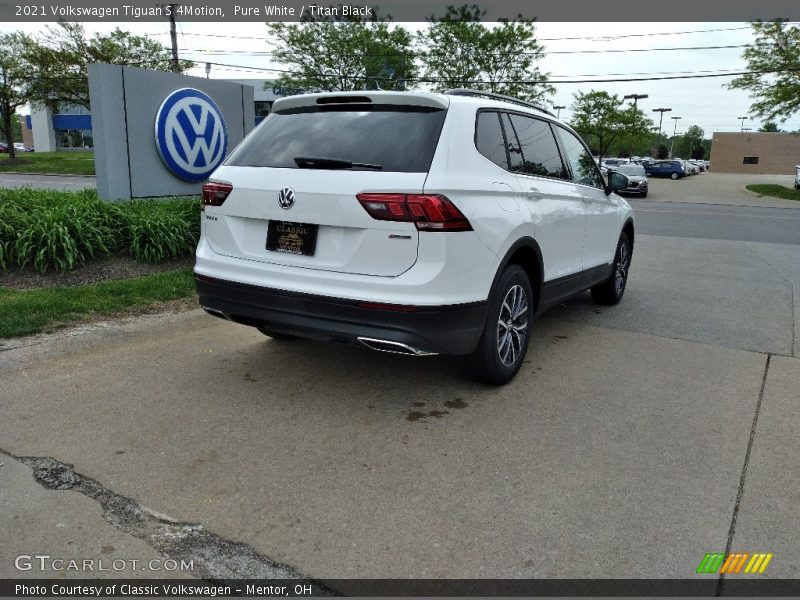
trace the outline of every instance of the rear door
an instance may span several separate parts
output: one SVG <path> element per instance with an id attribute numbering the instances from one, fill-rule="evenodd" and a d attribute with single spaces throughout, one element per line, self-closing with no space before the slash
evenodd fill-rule
<path id="1" fill-rule="evenodd" d="M 582 266 L 582 256 L 586 224 L 586 218 L 582 192 L 578 186 L 571 184 L 550 125 L 547 121 L 516 113 L 504 113 L 503 123 L 508 143 L 510 169 L 515 174 L 522 196 L 534 222 L 537 241 L 541 249 L 544 266 L 544 281 L 550 281 L 581 274 Z"/>
<path id="2" fill-rule="evenodd" d="M 381 276 L 397 276 L 412 267 L 417 259 L 418 231 L 413 223 L 376 220 L 369 215 L 356 198 L 357 194 L 367 192 L 422 193 L 446 113 L 442 100 L 395 94 L 373 94 L 362 96 L 313 96 L 276 103 L 274 112 L 258 126 L 215 173 L 213 179 L 231 183 L 234 189 L 221 207 L 207 207 L 204 233 L 211 248 L 220 254 L 282 266 Z"/>

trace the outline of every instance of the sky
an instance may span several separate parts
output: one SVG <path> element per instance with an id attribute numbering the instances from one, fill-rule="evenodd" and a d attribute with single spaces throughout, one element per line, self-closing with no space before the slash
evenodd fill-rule
<path id="1" fill-rule="evenodd" d="M 749 24 L 732 22 L 628 23 L 537 22 L 536 35 L 546 52 L 539 66 L 553 81 L 664 76 L 679 74 L 745 70 L 746 64 L 741 57 L 743 46 L 754 41 Z M 733 76 L 708 78 L 604 83 L 555 83 L 556 94 L 548 99 L 552 104 L 566 106 L 559 112 L 562 119 L 570 121 L 574 93 L 600 89 L 622 96 L 630 94 L 647 94 L 649 98 L 638 100 L 638 106 L 652 117 L 657 127 L 659 114 L 651 111 L 655 108 L 672 108 L 664 116 L 663 132 L 671 134 L 676 124 L 678 135 L 694 124 L 700 126 L 708 139 L 715 132 L 739 131 L 743 127 L 757 130 L 763 123 L 747 114 L 751 101 L 746 92 L 726 89 Z M 199 65 L 188 74 L 205 77 L 205 61 L 251 67 L 281 67 L 268 56 L 249 53 L 270 51 L 265 23 L 184 23 L 178 22 L 178 44 L 181 57 L 195 60 Z M 86 23 L 87 32 L 107 32 L 118 26 L 139 35 L 148 35 L 169 46 L 169 23 Z M 274 78 L 279 74 L 238 68 L 213 66 L 210 77 L 219 79 Z M 15 24 L 14 28 L 34 33 L 44 31 L 44 24 Z M 781 129 L 800 130 L 800 113 L 780 125 Z M 404 23 L 410 30 L 425 28 L 425 23 Z M 664 48 L 688 48 L 707 47 L 703 49 L 673 50 L 654 50 Z M 735 46 L 731 48 L 706 48 L 710 46 Z M 681 117 L 676 123 L 670 117 Z M 742 124 L 741 116 L 749 117 Z"/>

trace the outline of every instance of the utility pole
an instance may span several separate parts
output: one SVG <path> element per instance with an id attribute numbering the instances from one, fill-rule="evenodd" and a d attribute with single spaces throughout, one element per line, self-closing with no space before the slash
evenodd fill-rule
<path id="1" fill-rule="evenodd" d="M 170 25 L 170 32 L 172 51 L 172 72 L 177 73 L 181 72 L 180 71 L 177 42 L 177 37 L 175 16 L 175 12 L 178 4 L 172 3 L 168 5 L 170 9 L 169 13 Z"/>
<path id="2" fill-rule="evenodd" d="M 683 117 L 671 117 L 674 121 L 675 122 L 673 135 L 671 144 L 670 149 L 669 157 L 672 158 L 673 156 L 674 143 L 676 135 L 677 125 L 677 121 L 681 119 Z"/>
<path id="3" fill-rule="evenodd" d="M 560 118 L 560 110 L 566 108 L 566 106 L 555 106 L 554 104 L 553 109 L 557 110 L 557 118 Z"/>

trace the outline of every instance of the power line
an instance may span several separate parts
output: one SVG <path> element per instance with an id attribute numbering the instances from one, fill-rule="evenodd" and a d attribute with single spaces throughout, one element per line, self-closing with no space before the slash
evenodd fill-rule
<path id="1" fill-rule="evenodd" d="M 620 39 L 643 37 L 648 37 L 665 36 L 720 32 L 743 30 L 751 30 L 750 26 L 708 29 L 673 32 L 659 32 L 643 33 L 625 34 L 606 36 L 580 36 L 545 38 L 537 38 L 538 41 L 568 41 L 581 40 L 601 42 L 614 41 Z M 214 34 L 195 32 L 187 32 L 185 35 L 214 38 L 251 40 L 266 40 L 267 34 L 260 36 L 245 36 Z M 153 32 L 144 34 L 148 36 L 156 36 L 167 35 L 167 32 Z"/>
<path id="2" fill-rule="evenodd" d="M 685 51 L 731 49 L 740 49 L 750 47 L 746 44 L 740 45 L 698 46 L 651 48 L 616 49 L 576 50 L 554 51 L 529 52 L 525 53 L 518 52 L 488 53 L 493 56 L 534 56 L 557 55 L 619 53 L 634 53 L 668 51 Z M 275 56 L 276 52 L 268 51 L 204 49 L 181 48 L 181 51 L 201 53 L 211 55 L 241 55 L 264 56 Z M 382 57 L 383 55 L 355 54 L 348 56 L 377 57 Z M 297 53 L 288 52 L 284 54 L 292 55 Z"/>
<path id="3" fill-rule="evenodd" d="M 491 82 L 480 80 L 463 80 L 462 84 L 484 84 L 488 83 L 529 85 L 540 84 L 567 84 L 590 83 L 607 83 L 691 79 L 723 77 L 732 77 L 753 74 L 764 74 L 794 72 L 800 72 L 800 68 L 750 71 L 740 71 L 724 73 L 696 74 L 627 78 L 601 79 L 567 80 L 544 79 L 538 80 L 507 80 Z M 257 67 L 211 62 L 214 66 L 261 72 L 273 72 L 300 75 L 291 70 L 267 67 Z M 430 83 L 444 83 L 448 81 L 440 78 L 404 78 L 407 82 Z M 394 81 L 394 79 L 369 76 L 348 75 L 347 78 L 357 80 Z M 334 73 L 311 73 L 305 75 L 320 77 L 337 77 Z"/>

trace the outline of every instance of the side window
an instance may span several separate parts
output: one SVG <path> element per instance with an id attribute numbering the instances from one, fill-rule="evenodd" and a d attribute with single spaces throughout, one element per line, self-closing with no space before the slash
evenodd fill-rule
<path id="1" fill-rule="evenodd" d="M 549 124 L 545 121 L 526 116 L 515 114 L 510 114 L 509 119 L 517 139 L 520 161 L 517 165 L 512 165 L 512 170 L 524 174 L 567 179 L 567 174 L 558 147 Z"/>
<path id="2" fill-rule="evenodd" d="M 510 170 L 514 172 L 523 172 L 524 164 L 524 158 L 522 154 L 521 147 L 514 128 L 510 120 L 510 115 L 507 113 L 502 113 L 502 121 L 506 136 L 508 148 L 508 155 L 510 163 Z"/>
<path id="3" fill-rule="evenodd" d="M 599 188 L 604 188 L 604 183 L 594 160 L 581 141 L 572 133 L 560 127 L 555 127 L 572 172 L 572 180 L 577 183 Z"/>
<path id="4" fill-rule="evenodd" d="M 505 141 L 500 123 L 498 112 L 490 111 L 483 111 L 478 114 L 476 129 L 476 147 L 481 154 L 502 168 L 508 170 L 508 164 Z"/>

